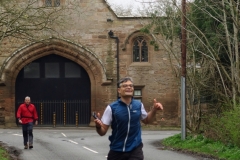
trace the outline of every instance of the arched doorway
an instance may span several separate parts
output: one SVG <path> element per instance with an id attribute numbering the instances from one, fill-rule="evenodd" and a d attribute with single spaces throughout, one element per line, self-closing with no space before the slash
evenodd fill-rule
<path id="1" fill-rule="evenodd" d="M 16 80 L 15 91 L 16 112 L 19 104 L 23 102 L 25 96 L 30 96 L 32 101 L 37 108 L 39 116 L 39 124 L 44 126 L 53 125 L 61 126 L 65 125 L 69 126 L 76 125 L 86 126 L 90 123 L 91 108 L 90 99 L 91 95 L 90 90 L 91 90 L 90 81 L 89 77 L 86 71 L 80 66 L 76 63 L 70 60 L 60 56 L 53 54 L 39 58 L 30 63 L 20 70 Z"/>

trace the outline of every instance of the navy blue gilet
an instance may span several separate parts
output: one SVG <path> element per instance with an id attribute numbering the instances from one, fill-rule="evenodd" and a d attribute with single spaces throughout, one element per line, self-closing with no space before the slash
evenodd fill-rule
<path id="1" fill-rule="evenodd" d="M 112 110 L 112 125 L 111 123 L 112 130 L 112 134 L 109 138 L 110 142 L 110 150 L 123 152 L 127 152 L 131 151 L 140 145 L 142 141 L 141 136 L 141 122 L 140 124 L 141 116 L 141 105 L 142 105 L 140 101 L 132 99 L 132 101 L 130 105 L 129 106 L 127 105 L 119 99 L 117 101 L 113 102 L 110 106 Z"/>

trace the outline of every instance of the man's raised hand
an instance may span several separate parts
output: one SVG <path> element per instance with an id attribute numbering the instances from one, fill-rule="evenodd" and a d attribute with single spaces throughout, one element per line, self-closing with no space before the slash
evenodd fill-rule
<path id="1" fill-rule="evenodd" d="M 159 110 L 163 110 L 163 107 L 161 103 L 157 102 L 157 100 L 155 98 L 154 101 L 153 105 L 155 109 Z"/>

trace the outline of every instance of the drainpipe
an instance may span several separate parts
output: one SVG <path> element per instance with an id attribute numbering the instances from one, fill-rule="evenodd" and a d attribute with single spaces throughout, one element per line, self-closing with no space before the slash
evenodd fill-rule
<path id="1" fill-rule="evenodd" d="M 118 37 L 114 36 L 114 33 L 110 30 L 108 33 L 109 37 L 113 39 L 116 39 L 117 47 L 116 55 L 117 61 L 117 84 L 119 80 L 119 41 Z M 118 93 L 117 91 L 117 100 L 119 98 Z M 118 89 L 118 86 L 117 87 Z"/>

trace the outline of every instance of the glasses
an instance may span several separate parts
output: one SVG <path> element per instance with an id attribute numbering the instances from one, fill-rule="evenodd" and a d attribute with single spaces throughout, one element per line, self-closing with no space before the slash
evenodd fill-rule
<path id="1" fill-rule="evenodd" d="M 121 87 L 126 88 L 128 87 L 133 88 L 135 86 L 132 84 L 122 84 Z"/>

